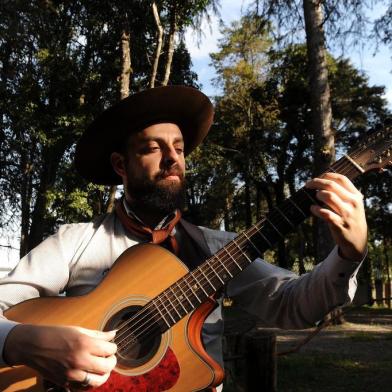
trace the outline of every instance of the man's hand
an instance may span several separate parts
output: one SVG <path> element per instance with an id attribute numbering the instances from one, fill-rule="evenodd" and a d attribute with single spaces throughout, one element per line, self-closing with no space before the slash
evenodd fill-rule
<path id="1" fill-rule="evenodd" d="M 325 206 L 311 205 L 311 212 L 328 223 L 333 239 L 338 246 L 340 255 L 346 259 L 354 261 L 361 261 L 365 255 L 367 244 L 367 227 L 363 202 L 363 196 L 347 177 L 336 173 L 327 173 L 321 178 L 316 178 L 309 181 L 306 185 L 307 188 L 318 190 L 316 196 Z"/>
<path id="2" fill-rule="evenodd" d="M 97 387 L 105 383 L 116 364 L 115 354 L 117 350 L 117 345 L 109 341 L 115 337 L 115 331 L 105 332 L 85 329 L 80 327 L 40 326 L 21 324 L 13 328 L 7 337 L 4 348 L 4 359 L 10 365 L 26 365 L 38 371 L 44 378 L 64 387 L 81 384 L 88 379 L 90 387 Z"/>

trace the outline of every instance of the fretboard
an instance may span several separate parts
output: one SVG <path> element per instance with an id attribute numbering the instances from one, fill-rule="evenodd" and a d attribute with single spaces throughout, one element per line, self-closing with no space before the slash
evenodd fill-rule
<path id="1" fill-rule="evenodd" d="M 310 206 L 318 203 L 315 196 L 315 191 L 303 187 L 284 202 L 270 211 L 264 218 L 238 236 L 198 267 L 187 274 L 155 298 L 149 303 L 150 309 L 154 309 L 154 320 L 159 323 L 161 333 L 168 329 L 214 294 L 267 250 L 273 247 L 279 240 L 284 238 L 288 233 L 293 232 L 300 223 L 310 216 Z M 364 171 L 348 156 L 346 155 L 331 166 L 328 171 L 344 174 L 352 180 Z"/>

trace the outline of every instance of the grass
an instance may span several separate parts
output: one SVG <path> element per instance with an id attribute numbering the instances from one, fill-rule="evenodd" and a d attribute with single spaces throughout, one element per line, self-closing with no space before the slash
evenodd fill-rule
<path id="1" fill-rule="evenodd" d="M 377 334 L 372 333 L 365 331 L 357 331 L 359 332 L 345 333 L 345 336 L 355 342 L 369 342 L 382 339 L 383 340 L 391 340 L 392 338 L 392 333 L 386 333 L 381 336 Z"/>
<path id="2" fill-rule="evenodd" d="M 380 307 L 375 304 L 375 305 L 370 306 L 368 305 L 364 305 L 360 307 L 356 307 L 348 308 L 350 311 L 350 309 L 354 311 L 359 311 L 362 313 L 366 313 L 370 315 L 372 314 L 381 315 L 392 315 L 392 309 L 384 306 Z"/>
<path id="3" fill-rule="evenodd" d="M 391 380 L 392 359 L 387 361 L 369 362 L 354 360 L 351 358 L 343 358 L 337 354 L 305 354 L 294 354 L 279 358 L 278 363 L 278 392 L 311 392 L 315 391 L 322 392 L 346 392 L 350 391 L 373 392 L 390 391 L 392 379 Z"/>
<path id="4" fill-rule="evenodd" d="M 277 372 L 277 392 L 387 392 L 392 391 L 392 333 L 378 331 L 376 326 L 392 325 L 388 322 L 392 313 L 392 309 L 377 307 L 362 307 L 360 308 L 351 308 L 352 314 L 357 322 L 364 325 L 364 329 L 355 331 L 336 326 L 330 327 L 336 329 L 336 336 L 330 339 L 339 339 L 340 344 L 322 345 L 314 349 L 303 350 L 294 354 L 278 357 Z M 225 385 L 224 392 L 244 392 L 243 388 L 233 384 L 234 380 L 229 373 Z M 371 325 L 371 328 L 366 329 L 366 325 Z"/>

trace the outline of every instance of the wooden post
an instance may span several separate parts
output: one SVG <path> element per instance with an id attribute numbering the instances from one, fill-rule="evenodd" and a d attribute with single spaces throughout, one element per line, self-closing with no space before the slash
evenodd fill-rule
<path id="1" fill-rule="evenodd" d="M 277 387 L 277 379 L 276 342 L 276 337 L 275 333 L 268 330 L 258 329 L 254 329 L 246 334 L 244 337 L 244 342 L 246 357 L 246 375 L 245 373 L 246 381 L 247 391 L 252 391 L 275 392 Z"/>
<path id="2" fill-rule="evenodd" d="M 277 388 L 277 374 L 276 339 L 275 331 L 259 328 L 254 328 L 245 334 L 233 332 L 225 336 L 225 358 L 226 380 L 227 386 L 238 392 L 276 392 Z"/>
<path id="3" fill-rule="evenodd" d="M 382 306 L 383 304 L 383 284 L 381 279 L 375 279 L 375 288 L 376 298 L 376 302 L 378 306 Z"/>
<path id="4" fill-rule="evenodd" d="M 389 281 L 387 281 L 384 286 L 384 293 L 386 306 L 389 308 L 391 308 L 391 282 Z"/>

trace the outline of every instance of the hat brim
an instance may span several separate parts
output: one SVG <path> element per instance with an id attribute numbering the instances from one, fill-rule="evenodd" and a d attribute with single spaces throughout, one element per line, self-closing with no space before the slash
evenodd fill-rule
<path id="1" fill-rule="evenodd" d="M 122 147 L 130 134 L 141 130 L 151 125 L 164 122 L 170 122 L 178 125 L 184 138 L 184 152 L 186 156 L 191 152 L 203 141 L 211 126 L 213 119 L 213 106 L 208 97 L 195 88 L 183 86 L 166 86 L 143 91 L 128 97 L 103 112 L 86 130 L 76 145 L 75 164 L 77 170 L 84 178 L 93 183 L 105 185 L 114 185 L 122 183 L 122 179 L 113 170 L 110 159 L 112 153 L 116 151 L 123 151 Z"/>

